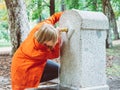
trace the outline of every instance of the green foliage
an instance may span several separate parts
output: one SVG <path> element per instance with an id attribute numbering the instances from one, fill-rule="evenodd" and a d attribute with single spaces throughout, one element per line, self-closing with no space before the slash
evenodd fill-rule
<path id="1" fill-rule="evenodd" d="M 102 11 L 102 1 L 100 0 L 86 0 L 88 1 L 84 0 L 66 0 L 65 2 L 68 10 L 69 9 L 74 9 L 72 8 L 77 9 L 84 10 L 97 11 Z"/>
<path id="2" fill-rule="evenodd" d="M 5 43 L 1 42 L 1 41 L 8 42 L 10 41 L 10 36 L 7 30 L 8 30 L 8 19 L 7 12 L 6 8 L 0 8 L 0 43 L 1 43 L 0 46 L 5 46 L 3 44 Z M 1 5 L 3 4 L 4 7 L 4 3 L 3 2 L 5 1 L 2 1 L 4 0 L 0 1 Z M 7 45 L 6 43 L 5 47 Z"/>
<path id="3" fill-rule="evenodd" d="M 61 10 L 61 0 L 55 0 L 55 12 L 60 12 Z"/>
<path id="4" fill-rule="evenodd" d="M 4 30 L 8 29 L 8 25 L 7 21 L 1 21 L 0 24 L 0 29 L 3 30 Z"/>
<path id="5" fill-rule="evenodd" d="M 80 0 L 65 0 L 66 8 L 69 9 L 74 9 L 72 8 L 77 9 L 81 8 L 80 7 L 80 2 L 79 4 Z"/>
<path id="6" fill-rule="evenodd" d="M 26 0 L 27 6 L 27 11 L 29 18 L 29 20 L 34 20 L 39 19 L 43 20 L 45 18 L 49 16 L 49 1 L 51 0 Z M 71 9 L 78 9 L 82 10 L 95 11 L 102 11 L 102 0 L 63 0 L 64 2 L 66 7 L 66 10 Z M 118 0 L 111 0 L 111 4 L 113 7 L 116 17 L 117 19 L 120 15 L 120 10 L 119 12 L 120 8 L 120 1 Z M 55 12 L 61 11 L 61 2 L 62 0 L 56 0 L 55 1 Z"/>
<path id="7" fill-rule="evenodd" d="M 27 10 L 28 16 L 30 21 L 31 20 L 41 19 L 41 20 L 45 18 L 42 16 L 42 11 L 45 10 L 44 7 L 45 6 L 43 0 L 28 0 L 30 1 L 26 0 Z"/>
<path id="8" fill-rule="evenodd" d="M 32 7 L 33 8 L 33 12 L 35 13 L 32 14 L 32 18 L 33 20 L 37 18 L 41 18 L 40 17 L 42 10 L 42 0 L 32 0 L 34 4 L 34 8 Z"/>
<path id="9" fill-rule="evenodd" d="M 10 41 L 10 33 L 6 30 L 0 30 L 0 39 L 6 41 Z"/>
<path id="10" fill-rule="evenodd" d="M 67 1 L 69 4 L 69 9 L 75 8 L 73 9 L 79 9 L 79 0 L 67 0 Z"/>
<path id="11" fill-rule="evenodd" d="M 84 7 L 86 10 L 95 11 L 102 11 L 102 1 L 100 0 L 89 0 L 85 3 Z"/>
<path id="12" fill-rule="evenodd" d="M 6 8 L 4 11 L 4 9 L 0 9 L 0 30 L 4 30 L 8 29 L 8 23 L 7 12 Z"/>
<path id="13" fill-rule="evenodd" d="M 111 4 L 116 17 L 117 20 L 120 16 L 120 0 L 111 0 Z"/>

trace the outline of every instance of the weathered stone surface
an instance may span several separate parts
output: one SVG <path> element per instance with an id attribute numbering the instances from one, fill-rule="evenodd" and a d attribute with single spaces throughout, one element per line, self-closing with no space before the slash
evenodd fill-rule
<path id="1" fill-rule="evenodd" d="M 63 40 L 63 44 L 61 58 L 61 69 L 60 80 L 60 84 L 64 86 L 64 85 L 70 87 L 74 87 L 78 90 L 92 90 L 94 87 L 94 90 L 107 90 L 109 89 L 107 85 L 106 84 L 106 72 L 105 74 L 106 64 L 105 42 L 106 36 L 106 31 L 108 28 L 108 21 L 105 15 L 102 13 L 86 11 L 72 10 L 64 12 L 64 13 L 60 19 L 59 25 L 61 26 L 59 27 L 66 27 L 69 29 L 67 34 L 65 33 L 62 34 Z M 71 37 L 72 38 L 68 39 L 70 35 L 70 34 L 74 29 L 74 32 Z"/>

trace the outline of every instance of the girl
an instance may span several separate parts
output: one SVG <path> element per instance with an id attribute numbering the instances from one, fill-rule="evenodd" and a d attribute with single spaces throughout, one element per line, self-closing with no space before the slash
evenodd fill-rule
<path id="1" fill-rule="evenodd" d="M 49 18 L 37 24 L 32 30 L 26 39 L 22 42 L 20 46 L 15 53 L 12 59 L 11 72 L 12 90 L 23 90 L 26 88 L 31 88 L 36 87 L 40 84 L 38 83 L 41 82 L 49 80 L 57 77 L 58 75 L 58 70 L 59 66 L 58 65 L 54 63 L 47 59 L 51 59 L 59 57 L 60 49 L 60 42 L 59 31 L 54 28 L 53 26 L 59 19 L 62 13 L 60 12 L 58 13 L 56 13 Z"/>

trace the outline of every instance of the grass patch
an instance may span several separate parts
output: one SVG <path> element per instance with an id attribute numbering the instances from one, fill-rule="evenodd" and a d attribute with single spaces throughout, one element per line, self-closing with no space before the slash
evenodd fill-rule
<path id="1" fill-rule="evenodd" d="M 107 75 L 118 76 L 120 76 L 120 65 L 114 63 L 112 66 L 113 67 L 107 67 L 106 71 L 107 69 Z"/>
<path id="2" fill-rule="evenodd" d="M 120 57 L 120 45 L 115 45 L 117 46 L 114 46 L 108 49 L 106 49 L 107 51 L 106 50 L 107 55 L 118 56 Z"/>
<path id="3" fill-rule="evenodd" d="M 107 75 L 118 76 L 120 76 L 120 64 L 119 64 L 116 62 L 115 63 L 115 58 L 112 62 L 113 62 L 112 67 L 107 67 L 106 71 L 107 73 Z M 106 49 L 106 52 L 109 57 L 109 55 L 112 56 L 117 57 L 117 60 L 116 61 L 120 61 L 120 45 L 116 45 L 116 46 L 111 47 L 113 48 Z"/>

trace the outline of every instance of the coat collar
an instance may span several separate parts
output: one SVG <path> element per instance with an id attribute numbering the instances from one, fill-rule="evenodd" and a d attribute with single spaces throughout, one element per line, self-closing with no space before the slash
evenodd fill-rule
<path id="1" fill-rule="evenodd" d="M 48 47 L 38 42 L 34 36 L 34 40 L 35 48 L 38 49 L 46 51 L 50 50 L 49 49 Z"/>

